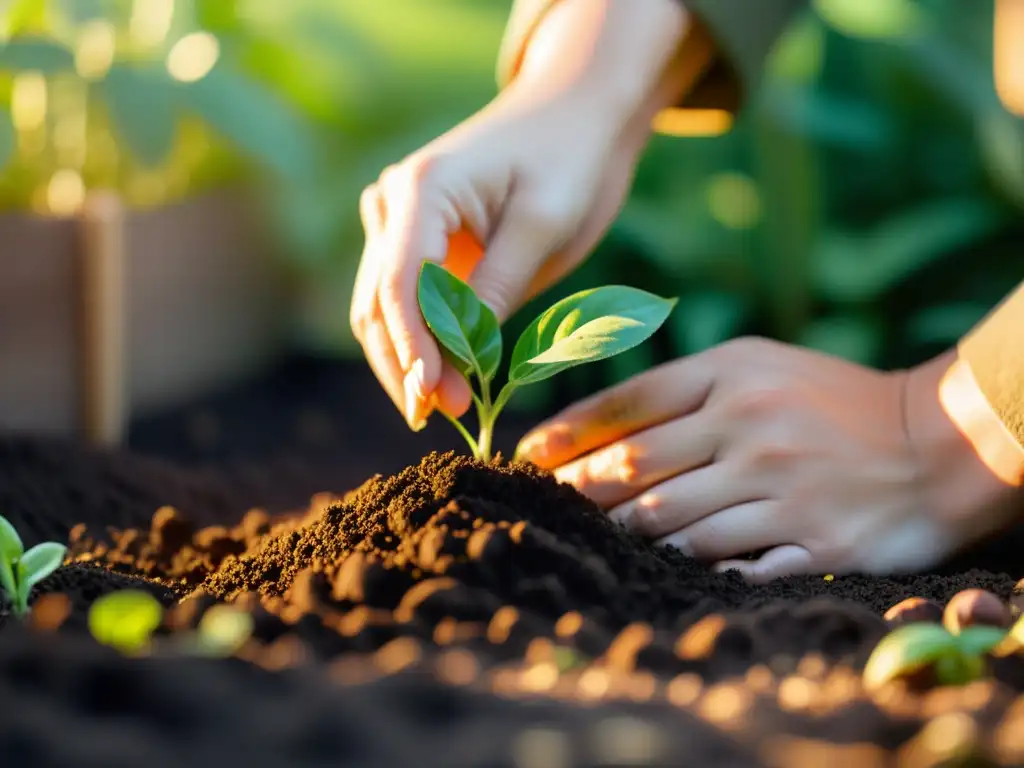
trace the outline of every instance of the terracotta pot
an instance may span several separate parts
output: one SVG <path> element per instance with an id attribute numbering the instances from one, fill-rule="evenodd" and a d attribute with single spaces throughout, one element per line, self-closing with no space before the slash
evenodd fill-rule
<path id="1" fill-rule="evenodd" d="M 108 416 L 108 432 L 122 433 L 125 420 L 207 393 L 255 373 L 278 358 L 284 349 L 288 295 L 285 277 L 255 213 L 242 194 L 223 192 L 158 209 L 116 214 L 104 236 L 84 236 L 89 229 L 80 218 L 52 219 L 17 213 L 0 215 L 0 428 L 97 436 L 87 414 L 95 404 L 97 358 L 103 360 L 107 409 L 122 411 Z M 98 243 L 107 261 L 120 265 L 101 294 L 95 294 L 95 275 L 89 278 L 88 251 Z M 97 334 L 95 318 L 100 317 L 105 330 Z M 119 438 L 108 434 L 107 443 Z"/>

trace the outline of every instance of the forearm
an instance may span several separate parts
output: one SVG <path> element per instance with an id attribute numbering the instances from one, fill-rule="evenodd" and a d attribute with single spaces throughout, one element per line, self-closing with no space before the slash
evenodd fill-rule
<path id="1" fill-rule="evenodd" d="M 511 88 L 570 90 L 581 94 L 607 118 L 621 124 L 649 120 L 660 109 L 674 103 L 701 75 L 714 54 L 711 43 L 679 0 L 520 0 L 516 4 L 500 58 L 500 80 Z"/>

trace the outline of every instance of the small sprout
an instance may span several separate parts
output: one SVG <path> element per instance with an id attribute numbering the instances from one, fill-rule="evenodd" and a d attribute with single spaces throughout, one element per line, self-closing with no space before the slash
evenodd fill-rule
<path id="1" fill-rule="evenodd" d="M 204 655 L 219 657 L 231 656 L 246 643 L 253 633 L 254 625 L 252 615 L 247 611 L 231 605 L 215 605 L 205 612 L 198 626 L 197 651 Z"/>
<path id="2" fill-rule="evenodd" d="M 980 589 L 968 589 L 958 593 L 951 598 L 946 607 L 943 616 L 943 623 L 951 632 L 956 633 L 969 626 L 982 625 L 997 627 L 1005 629 L 1012 623 L 1011 612 L 1006 603 L 993 593 Z"/>
<path id="3" fill-rule="evenodd" d="M 830 582 L 834 581 L 835 578 L 834 574 L 826 574 L 823 578 L 825 582 Z"/>
<path id="4" fill-rule="evenodd" d="M 124 654 L 137 654 L 149 646 L 153 632 L 159 627 L 163 614 L 163 608 L 159 601 L 149 593 L 141 590 L 123 590 L 102 596 L 91 605 L 88 617 L 89 631 L 99 643 L 112 647 Z"/>
<path id="5" fill-rule="evenodd" d="M 941 624 L 943 617 L 943 607 L 936 602 L 922 597 L 910 597 L 892 606 L 884 615 L 884 620 L 893 628 L 906 624 L 922 622 Z"/>
<path id="6" fill-rule="evenodd" d="M 496 316 L 476 295 L 470 286 L 437 264 L 425 262 L 421 270 L 418 288 L 418 300 L 425 322 L 444 350 L 448 359 L 470 384 L 476 379 L 479 391 L 472 392 L 479 423 L 479 435 L 475 440 L 459 421 L 450 419 L 478 459 L 490 461 L 495 420 L 517 389 L 542 381 L 575 366 L 610 358 L 643 343 L 661 327 L 675 306 L 677 300 L 663 298 L 638 289 L 624 286 L 608 286 L 582 291 L 559 301 L 534 320 L 517 341 L 512 353 L 507 383 L 494 398 L 491 387 L 501 362 L 503 345 L 500 326 Z"/>
<path id="7" fill-rule="evenodd" d="M 985 675 L 986 666 L 983 656 L 997 646 L 1004 637 L 1005 631 L 987 626 L 968 627 L 956 635 L 941 625 L 920 622 L 907 624 L 894 630 L 881 640 L 872 653 L 864 670 L 863 681 L 867 690 L 874 690 L 896 679 L 902 679 L 910 682 L 933 681 L 940 685 L 961 685 Z"/>
<path id="8" fill-rule="evenodd" d="M 11 603 L 14 614 L 20 618 L 24 617 L 28 612 L 28 603 L 32 588 L 59 568 L 63 562 L 67 550 L 65 546 L 54 542 L 41 543 L 26 552 L 21 539 L 13 525 L 5 518 L 0 515 L 0 584 L 6 592 Z"/>

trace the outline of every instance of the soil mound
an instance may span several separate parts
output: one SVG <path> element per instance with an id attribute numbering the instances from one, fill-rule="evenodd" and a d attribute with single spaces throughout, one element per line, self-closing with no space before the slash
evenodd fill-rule
<path id="1" fill-rule="evenodd" d="M 656 752 L 629 765 L 799 765 L 798 758 L 824 763 L 855 753 L 865 766 L 914 748 L 938 712 L 970 712 L 972 737 L 994 748 L 1001 734 L 1024 727 L 1023 671 L 1015 659 L 999 666 L 993 680 L 926 700 L 906 694 L 884 704 L 870 700 L 859 686 L 857 671 L 885 628 L 881 612 L 911 594 L 944 601 L 963 588 L 981 587 L 1007 598 L 1021 574 L 1012 536 L 937 573 L 891 578 L 793 578 L 754 588 L 734 574 L 714 574 L 677 551 L 660 549 L 610 523 L 587 499 L 532 466 L 508 463 L 485 465 L 452 453 L 434 454 L 390 477 L 377 476 L 343 496 L 319 495 L 302 511 L 259 505 L 260 491 L 280 478 L 271 470 L 214 474 L 111 453 L 85 452 L 55 443 L 0 439 L 0 507 L 29 540 L 68 538 L 73 560 L 36 590 L 69 595 L 69 614 L 56 633 L 30 632 L 9 618 L 0 626 L 0 700 L 27 703 L 0 733 L 0 750 L 36 765 L 177 765 L 242 756 L 250 765 L 531 765 L 521 756 L 532 750 L 567 755 L 564 765 L 598 765 L 600 756 L 653 744 Z M 98 647 L 84 632 L 86 611 L 96 596 L 130 586 L 148 589 L 170 608 L 160 636 L 169 638 L 195 628 L 206 609 L 225 600 L 252 611 L 256 630 L 237 658 L 209 661 L 170 651 L 130 660 Z M 46 734 L 66 729 L 89 736 L 75 747 L 58 744 Z M 1004 743 L 993 764 L 1014 764 Z"/>

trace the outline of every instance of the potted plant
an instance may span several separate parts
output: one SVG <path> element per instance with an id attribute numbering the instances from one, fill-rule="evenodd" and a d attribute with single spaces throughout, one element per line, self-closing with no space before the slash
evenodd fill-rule
<path id="1" fill-rule="evenodd" d="M 129 417 L 178 402 L 246 376 L 275 359 L 285 346 L 288 282 L 251 183 L 250 159 L 281 176 L 301 177 L 316 165 L 309 127 L 286 102 L 246 72 L 245 62 L 253 43 L 231 2 L 16 2 L 6 13 L 0 45 L 0 320 L 0 427 L 82 434 L 95 441 L 118 442 Z"/>

